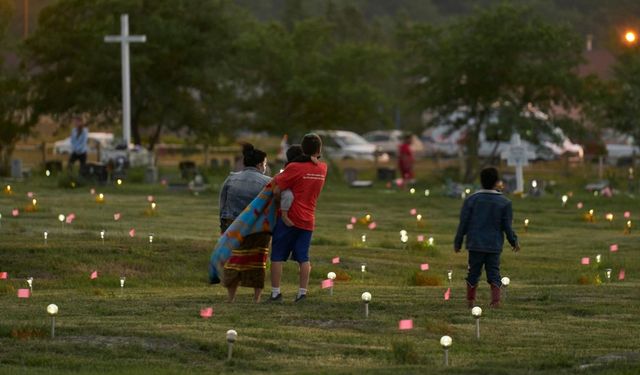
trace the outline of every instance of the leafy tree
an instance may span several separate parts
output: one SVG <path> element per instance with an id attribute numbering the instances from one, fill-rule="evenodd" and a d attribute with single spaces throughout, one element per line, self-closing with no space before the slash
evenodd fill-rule
<path id="1" fill-rule="evenodd" d="M 5 175 L 9 173 L 9 167 L 12 155 L 16 144 L 21 138 L 29 133 L 34 123 L 32 118 L 27 99 L 28 95 L 28 86 L 24 75 L 19 71 L 13 71 L 6 67 L 0 56 L 0 97 L 0 175 Z M 13 11 L 12 5 L 9 0 L 0 0 L 0 44 L 6 52 L 7 43 L 6 33 Z"/>
<path id="2" fill-rule="evenodd" d="M 623 133 L 632 135 L 636 144 L 640 146 L 640 47 L 636 46 L 630 46 L 626 51 L 622 52 L 613 68 L 613 80 L 602 86 L 595 107 L 597 111 L 598 118 L 603 126 L 610 127 L 618 130 Z"/>
<path id="3" fill-rule="evenodd" d="M 582 42 L 566 27 L 549 24 L 527 8 L 503 4 L 481 11 L 444 27 L 417 26 L 411 30 L 407 45 L 407 57 L 413 65 L 409 79 L 412 86 L 411 94 L 419 107 L 429 111 L 433 118 L 430 125 L 451 121 L 450 117 L 454 112 L 459 116 L 452 125 L 457 128 L 467 127 L 467 135 L 465 143 L 466 157 L 464 179 L 468 181 L 473 179 L 478 170 L 479 133 L 496 134 L 505 139 L 514 131 L 533 137 L 538 133 L 549 132 L 549 123 L 564 124 L 567 118 L 559 108 L 569 109 L 576 103 L 582 83 L 576 73 L 576 68 L 581 61 Z M 548 120 L 531 115 L 535 110 L 551 116 Z"/>
<path id="4" fill-rule="evenodd" d="M 277 132 L 301 132 L 317 128 L 341 128 L 362 130 L 379 125 L 384 119 L 385 94 L 378 83 L 387 79 L 390 69 L 390 50 L 372 43 L 339 42 L 334 38 L 333 25 L 325 20 L 309 18 L 295 23 L 291 32 L 278 23 L 257 24 L 254 31 L 243 34 L 240 38 L 238 66 L 245 72 L 240 81 L 247 96 L 245 110 L 254 115 L 251 121 L 256 128 Z"/>
<path id="5" fill-rule="evenodd" d="M 120 29 L 119 15 L 129 13 L 131 34 L 147 34 L 147 44 L 133 44 L 131 57 L 132 95 L 132 135 L 134 143 L 141 144 L 146 133 L 151 150 L 164 129 L 180 130 L 185 127 L 204 128 L 213 124 L 211 108 L 204 108 L 203 93 L 206 93 L 209 103 L 228 94 L 227 90 L 218 90 L 227 79 L 227 66 L 236 33 L 235 18 L 240 16 L 226 1 L 208 0 L 97 0 L 89 3 L 82 0 L 60 0 L 47 8 L 40 14 L 38 30 L 28 39 L 25 56 L 33 68 L 35 91 L 35 109 L 37 113 L 47 113 L 62 118 L 77 112 L 93 114 L 96 121 L 110 122 L 119 121 L 121 108 L 120 52 L 116 45 L 104 43 L 103 37 L 108 34 L 118 34 Z"/>

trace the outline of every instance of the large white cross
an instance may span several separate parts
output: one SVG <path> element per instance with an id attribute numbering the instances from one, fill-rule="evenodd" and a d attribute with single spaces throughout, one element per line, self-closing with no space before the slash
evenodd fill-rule
<path id="1" fill-rule="evenodd" d="M 527 150 L 526 146 L 522 145 L 520 135 L 516 132 L 512 137 L 510 145 L 506 150 L 501 153 L 501 158 L 506 159 L 509 166 L 515 166 L 516 172 L 516 192 L 524 193 L 523 166 L 528 165 L 529 160 L 535 158 L 535 153 Z"/>
<path id="2" fill-rule="evenodd" d="M 122 74 L 122 85 L 123 127 L 123 137 L 128 151 L 131 141 L 131 110 L 130 87 L 130 62 L 129 43 L 142 43 L 146 42 L 146 35 L 129 35 L 129 29 L 128 14 L 122 14 L 120 18 L 121 24 L 121 31 L 120 35 L 109 35 L 104 37 L 104 41 L 108 43 L 121 43 Z"/>

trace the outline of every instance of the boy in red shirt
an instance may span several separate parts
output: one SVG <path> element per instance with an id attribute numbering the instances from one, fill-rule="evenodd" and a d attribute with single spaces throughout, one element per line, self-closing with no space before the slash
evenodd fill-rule
<path id="1" fill-rule="evenodd" d="M 275 177 L 273 181 L 276 185 L 275 192 L 278 196 L 282 190 L 290 189 L 295 197 L 287 215 L 294 226 L 287 226 L 279 217 L 272 233 L 271 270 L 272 293 L 270 301 L 281 301 L 280 284 L 282 274 L 283 264 L 289 257 L 299 263 L 299 290 L 295 301 L 298 302 L 305 299 L 310 275 L 309 248 L 315 223 L 315 211 L 317 200 L 323 187 L 327 171 L 327 164 L 310 162 L 296 162 L 288 164 L 284 171 Z M 302 150 L 305 155 L 316 159 L 320 156 L 322 145 L 322 139 L 316 134 L 311 133 L 304 136 L 301 143 Z"/>

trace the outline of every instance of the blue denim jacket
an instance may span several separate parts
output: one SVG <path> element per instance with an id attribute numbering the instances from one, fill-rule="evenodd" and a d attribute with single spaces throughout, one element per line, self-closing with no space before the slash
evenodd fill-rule
<path id="1" fill-rule="evenodd" d="M 470 196 L 465 200 L 460 213 L 460 221 L 454 242 L 455 249 L 459 249 L 462 247 L 463 237 L 466 236 L 466 248 L 471 251 L 498 253 L 502 251 L 504 240 L 503 232 L 512 246 L 516 246 L 517 242 L 517 237 L 512 228 L 512 206 L 510 201 L 499 192 L 494 190 L 480 190 Z"/>
<path id="2" fill-rule="evenodd" d="M 270 181 L 271 177 L 265 175 L 260 172 L 254 167 L 246 167 L 241 172 L 233 173 L 226 179 L 221 190 L 219 201 L 220 211 L 220 218 L 233 220 L 241 213 Z"/>

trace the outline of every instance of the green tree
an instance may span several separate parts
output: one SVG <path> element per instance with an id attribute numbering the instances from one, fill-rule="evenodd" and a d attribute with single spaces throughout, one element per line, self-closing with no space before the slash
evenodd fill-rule
<path id="1" fill-rule="evenodd" d="M 411 93 L 417 105 L 432 115 L 431 126 L 450 121 L 450 116 L 455 112 L 459 117 L 452 124 L 456 128 L 465 127 L 467 131 L 464 180 L 471 181 L 478 171 L 479 133 L 494 134 L 506 139 L 514 131 L 533 138 L 539 133 L 549 132 L 552 123 L 565 124 L 569 119 L 557 108 L 570 109 L 576 104 L 582 83 L 575 70 L 581 61 L 582 41 L 566 27 L 549 24 L 528 8 L 503 4 L 476 13 L 445 27 L 418 26 L 413 28 L 407 44 L 407 57 L 413 64 L 410 77 Z M 537 116 L 528 116 L 534 109 L 550 116 L 543 121 Z"/>
<path id="2" fill-rule="evenodd" d="M 341 128 L 362 130 L 376 126 L 385 121 L 384 109 L 387 99 L 380 83 L 388 78 L 391 67 L 389 50 L 373 43 L 338 42 L 334 37 L 332 24 L 322 19 L 315 18 L 296 22 L 291 33 L 279 23 L 255 24 L 255 30 L 244 34 L 240 37 L 238 65 L 244 74 L 238 80 L 247 96 L 245 111 L 253 115 L 250 121 L 259 129 L 277 132 L 301 132 L 316 128 Z"/>
<path id="3" fill-rule="evenodd" d="M 164 129 L 178 130 L 186 128 L 202 129 L 214 125 L 212 109 L 204 106 L 227 94 L 228 90 L 218 90 L 228 79 L 227 65 L 232 53 L 233 41 L 238 32 L 235 20 L 240 15 L 226 1 L 208 0 L 99 0 L 88 3 L 82 0 L 60 0 L 47 8 L 40 14 L 38 30 L 28 39 L 25 56 L 33 69 L 35 92 L 35 109 L 37 113 L 47 113 L 63 119 L 71 114 L 78 112 L 93 114 L 96 121 L 119 122 L 121 107 L 120 51 L 116 45 L 104 43 L 104 35 L 120 33 L 119 15 L 129 13 L 131 34 L 146 34 L 147 43 L 133 45 L 131 57 L 132 91 L 132 136 L 134 144 L 142 144 L 144 135 L 151 150 Z M 208 101 L 202 100 L 204 92 Z"/>
<path id="4" fill-rule="evenodd" d="M 631 46 L 620 54 L 616 63 L 613 68 L 613 79 L 602 86 L 595 106 L 600 124 L 606 127 L 610 127 L 618 130 L 623 133 L 632 135 L 637 146 L 640 144 L 640 47 L 636 46 Z"/>
<path id="5" fill-rule="evenodd" d="M 0 103 L 0 175 L 5 175 L 9 173 L 9 167 L 15 145 L 23 136 L 28 135 L 34 123 L 33 119 L 27 99 L 29 95 L 27 82 L 23 72 L 5 67 L 1 55 L 0 58 Z M 13 12 L 12 3 L 8 0 L 0 0 L 0 45 L 3 51 L 7 51 L 11 50 L 6 39 L 8 26 Z"/>

